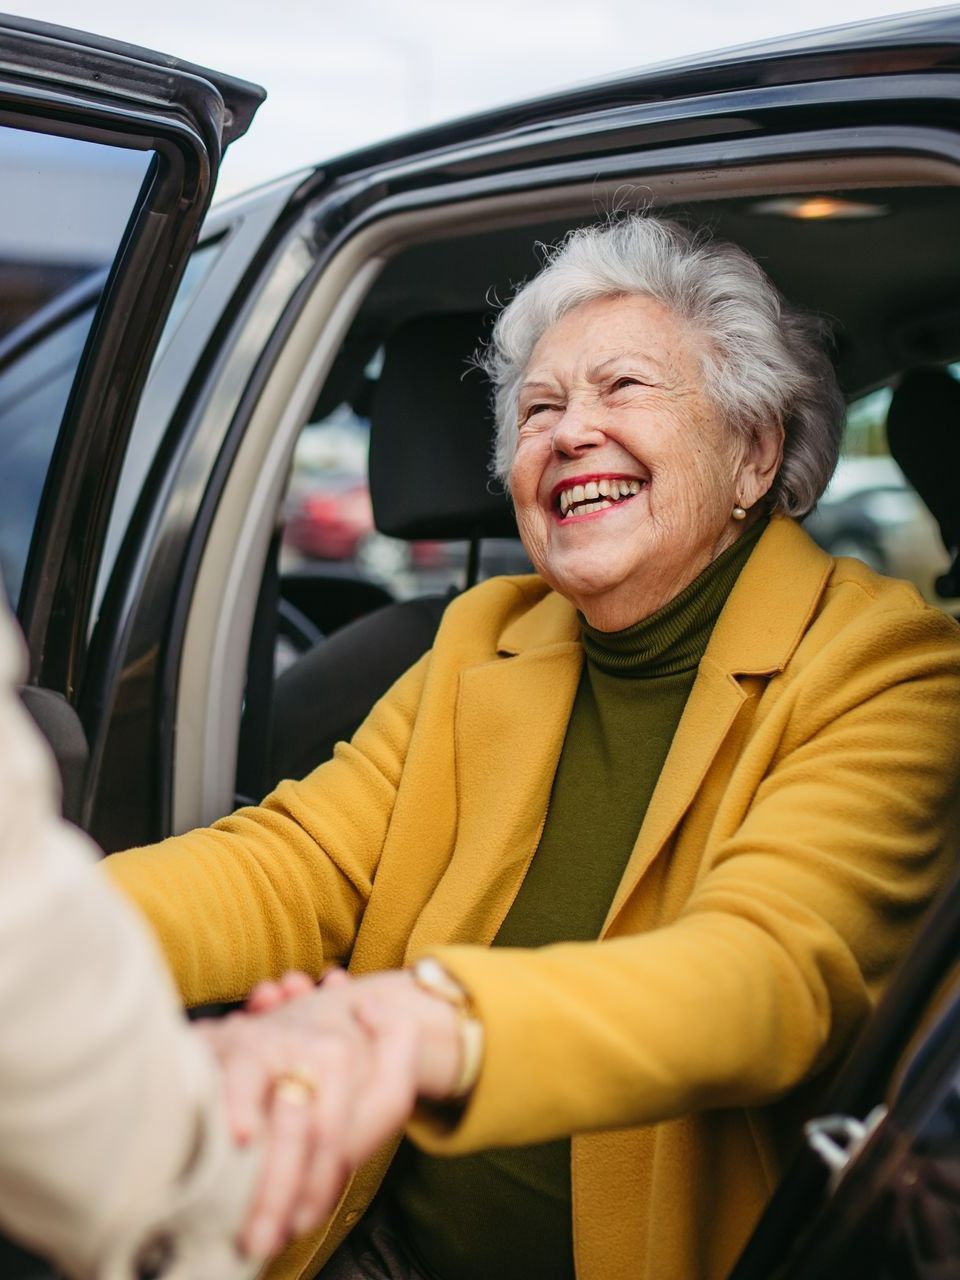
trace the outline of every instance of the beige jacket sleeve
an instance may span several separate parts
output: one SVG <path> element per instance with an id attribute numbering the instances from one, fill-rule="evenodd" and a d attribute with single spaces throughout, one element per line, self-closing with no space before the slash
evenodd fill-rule
<path id="1" fill-rule="evenodd" d="M 233 1149 L 220 1113 L 215 1066 L 184 1021 L 169 978 L 144 927 L 103 876 L 93 873 L 96 851 L 83 835 L 58 818 L 53 762 L 14 692 L 22 662 L 19 641 L 5 609 L 0 612 L 0 987 L 0 1229 L 54 1260 L 70 1277 L 115 1280 L 134 1275 L 145 1261 L 164 1262 L 169 1279 L 240 1280 L 257 1270 L 236 1253 L 232 1240 L 252 1187 L 256 1154 Z"/>

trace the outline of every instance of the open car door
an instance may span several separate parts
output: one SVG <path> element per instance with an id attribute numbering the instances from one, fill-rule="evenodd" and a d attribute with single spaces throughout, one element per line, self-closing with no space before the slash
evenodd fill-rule
<path id="1" fill-rule="evenodd" d="M 259 87 L 122 43 L 11 16 L 0 15 L 0 317 L 0 571 L 27 638 L 30 674 L 23 698 L 50 740 L 63 773 L 66 811 L 78 814 L 86 764 L 86 736 L 73 705 L 86 658 L 95 576 L 115 484 L 133 417 L 167 314 L 210 200 L 225 147 L 245 132 L 265 95 Z M 33 1280 L 49 1274 L 43 1264 L 0 1239 L 0 1275 Z M 72 290 L 84 299 L 69 322 L 84 329 L 62 341 Z M 98 292 L 96 308 L 89 307 L 91 286 Z"/>
<path id="2" fill-rule="evenodd" d="M 64 776 L 66 805 L 78 812 L 85 764 L 85 737 L 73 706 L 86 660 L 95 578 L 113 492 L 136 407 L 174 295 L 208 206 L 224 148 L 246 131 L 265 93 L 254 85 L 120 42 L 0 14 L 0 166 L 4 195 L 0 214 L 0 449 L 0 574 L 27 638 L 30 665 L 25 700 L 54 747 Z M 59 344 L 71 289 L 85 292 L 69 352 Z M 91 282 L 99 293 L 96 308 L 89 307 Z M 57 327 L 48 318 L 55 304 Z"/>

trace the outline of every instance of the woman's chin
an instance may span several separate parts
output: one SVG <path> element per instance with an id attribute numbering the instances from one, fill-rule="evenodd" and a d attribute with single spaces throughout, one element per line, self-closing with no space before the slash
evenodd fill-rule
<path id="1" fill-rule="evenodd" d="M 570 564 L 571 557 L 561 557 L 558 562 L 545 566 L 540 573 L 557 592 L 573 602 L 589 618 L 590 606 L 617 592 L 632 575 L 628 567 L 610 564 L 609 560 L 598 563 L 589 561 L 585 562 L 579 557 Z"/>

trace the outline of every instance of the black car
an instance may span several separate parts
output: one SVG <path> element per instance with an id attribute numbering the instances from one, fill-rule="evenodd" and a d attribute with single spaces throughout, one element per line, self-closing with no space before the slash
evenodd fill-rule
<path id="1" fill-rule="evenodd" d="M 956 494 L 960 413 L 947 368 L 960 353 L 960 9 L 882 20 L 643 71 L 422 131 L 321 164 L 207 212 L 222 151 L 245 132 L 264 94 L 257 87 L 161 54 L 17 18 L 0 16 L 0 283 L 0 567 L 29 645 L 30 673 L 24 699 L 53 745 L 64 780 L 64 811 L 110 851 L 208 822 L 321 758 L 429 642 L 450 593 L 484 573 L 484 543 L 502 566 L 514 525 L 506 498 L 488 485 L 489 413 L 483 380 L 464 369 L 491 324 L 492 302 L 537 268 L 536 245 L 626 205 L 646 205 L 744 245 L 791 299 L 820 313 L 834 329 L 839 376 L 851 401 L 889 386 L 891 443 L 955 556 L 960 537 Z M 810 1134 L 733 1277 L 960 1276 L 960 890 L 955 886 L 938 907 L 826 1105 L 832 1116 L 811 1117 Z M 403 583 L 408 600 L 353 567 L 291 561 L 282 552 L 281 515 L 298 437 L 348 415 L 370 422 L 369 487 L 378 531 L 394 538 L 459 544 L 443 561 L 454 582 Z M 34 1263 L 9 1261 L 2 1275 L 36 1275 Z"/>

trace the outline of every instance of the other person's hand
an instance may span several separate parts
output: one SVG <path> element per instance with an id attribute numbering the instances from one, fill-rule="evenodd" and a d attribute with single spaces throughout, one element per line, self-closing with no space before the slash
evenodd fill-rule
<path id="1" fill-rule="evenodd" d="M 334 969 L 317 988 L 305 974 L 292 973 L 255 989 L 244 1012 L 198 1027 L 219 1061 L 223 1078 L 225 1109 L 235 1138 L 242 1143 L 262 1131 L 266 1151 L 257 1188 L 241 1234 L 241 1245 L 253 1256 L 265 1256 L 280 1249 L 290 1235 L 308 1232 L 332 1212 L 348 1175 L 405 1124 L 418 1096 L 439 1101 L 450 1097 L 459 1075 L 461 1047 L 456 1011 L 419 988 L 406 971 L 391 971 L 354 980 Z"/>
<path id="2" fill-rule="evenodd" d="M 402 1126 L 416 1102 L 418 1038 L 416 1025 L 389 1007 L 376 992 L 367 993 L 361 1019 L 346 1001 L 334 999 L 339 980 L 317 989 L 302 975 L 285 979 L 277 994 L 283 998 L 260 1001 L 262 1008 L 195 1025 L 220 1064 L 226 1113 L 236 1141 L 243 1143 L 260 1133 L 264 1143 L 264 1157 L 257 1186 L 240 1236 L 241 1247 L 252 1256 L 265 1257 L 280 1249 L 290 1236 L 310 1231 L 332 1212 L 349 1174 Z"/>

